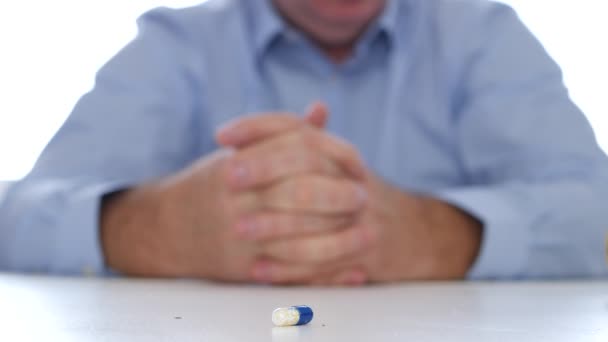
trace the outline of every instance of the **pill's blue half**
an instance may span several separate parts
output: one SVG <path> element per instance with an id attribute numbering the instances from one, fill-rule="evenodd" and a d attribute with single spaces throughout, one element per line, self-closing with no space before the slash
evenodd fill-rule
<path id="1" fill-rule="evenodd" d="M 299 312 L 300 316 L 299 320 L 296 325 L 304 325 L 310 322 L 313 318 L 313 312 L 311 308 L 307 306 L 294 306 Z"/>

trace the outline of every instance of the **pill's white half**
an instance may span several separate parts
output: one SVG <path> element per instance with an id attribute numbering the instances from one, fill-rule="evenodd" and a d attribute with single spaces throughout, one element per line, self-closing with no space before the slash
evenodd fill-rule
<path id="1" fill-rule="evenodd" d="M 278 308 L 273 311 L 272 316 L 272 321 L 275 326 L 293 326 L 297 324 L 300 319 L 300 313 L 296 308 L 290 307 L 288 308 Z"/>

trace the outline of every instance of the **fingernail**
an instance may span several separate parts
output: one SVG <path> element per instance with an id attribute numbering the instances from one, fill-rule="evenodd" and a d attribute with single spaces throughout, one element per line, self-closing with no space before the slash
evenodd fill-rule
<path id="1" fill-rule="evenodd" d="M 250 173 L 247 167 L 243 163 L 237 162 L 232 165 L 229 172 L 229 180 L 232 185 L 236 187 L 243 187 L 247 185 L 249 180 Z"/>
<path id="2" fill-rule="evenodd" d="M 254 237 L 256 233 L 258 230 L 258 225 L 255 219 L 249 218 L 244 218 L 246 219 L 241 219 L 236 225 L 236 231 L 239 236 L 246 237 Z"/>

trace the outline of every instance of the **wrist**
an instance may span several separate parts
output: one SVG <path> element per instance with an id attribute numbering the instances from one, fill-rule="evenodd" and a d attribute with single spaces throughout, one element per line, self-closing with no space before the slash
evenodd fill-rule
<path id="1" fill-rule="evenodd" d="M 426 226 L 430 233 L 431 240 L 429 254 L 430 261 L 429 278 L 434 279 L 464 279 L 475 261 L 481 245 L 482 225 L 477 219 L 459 208 L 434 198 L 426 197 L 422 200 L 425 214 Z"/>
<path id="2" fill-rule="evenodd" d="M 158 275 L 158 270 L 152 261 L 151 252 L 158 244 L 153 241 L 158 225 L 162 223 L 160 207 L 162 196 L 155 184 L 149 184 L 107 195 L 102 200 L 100 220 L 100 235 L 102 248 L 107 266 L 120 273 L 137 276 L 153 276 Z"/>

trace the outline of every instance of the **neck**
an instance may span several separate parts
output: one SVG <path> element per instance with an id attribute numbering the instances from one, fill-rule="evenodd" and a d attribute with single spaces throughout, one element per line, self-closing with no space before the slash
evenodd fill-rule
<path id="1" fill-rule="evenodd" d="M 352 55 L 354 48 L 354 44 L 336 47 L 324 46 L 320 46 L 321 51 L 331 60 L 336 63 L 340 64 L 346 61 Z"/>
<path id="2" fill-rule="evenodd" d="M 335 23 L 328 23 L 320 16 L 316 16 L 303 10 L 297 4 L 302 1 L 290 0 L 272 0 L 270 1 L 286 22 L 306 35 L 312 40 L 329 59 L 336 63 L 342 63 L 348 59 L 353 53 L 357 41 L 371 22 L 381 13 L 383 6 L 379 6 L 376 12 L 369 16 L 367 20 L 356 23 L 351 23 L 341 27 L 336 27 Z"/>

